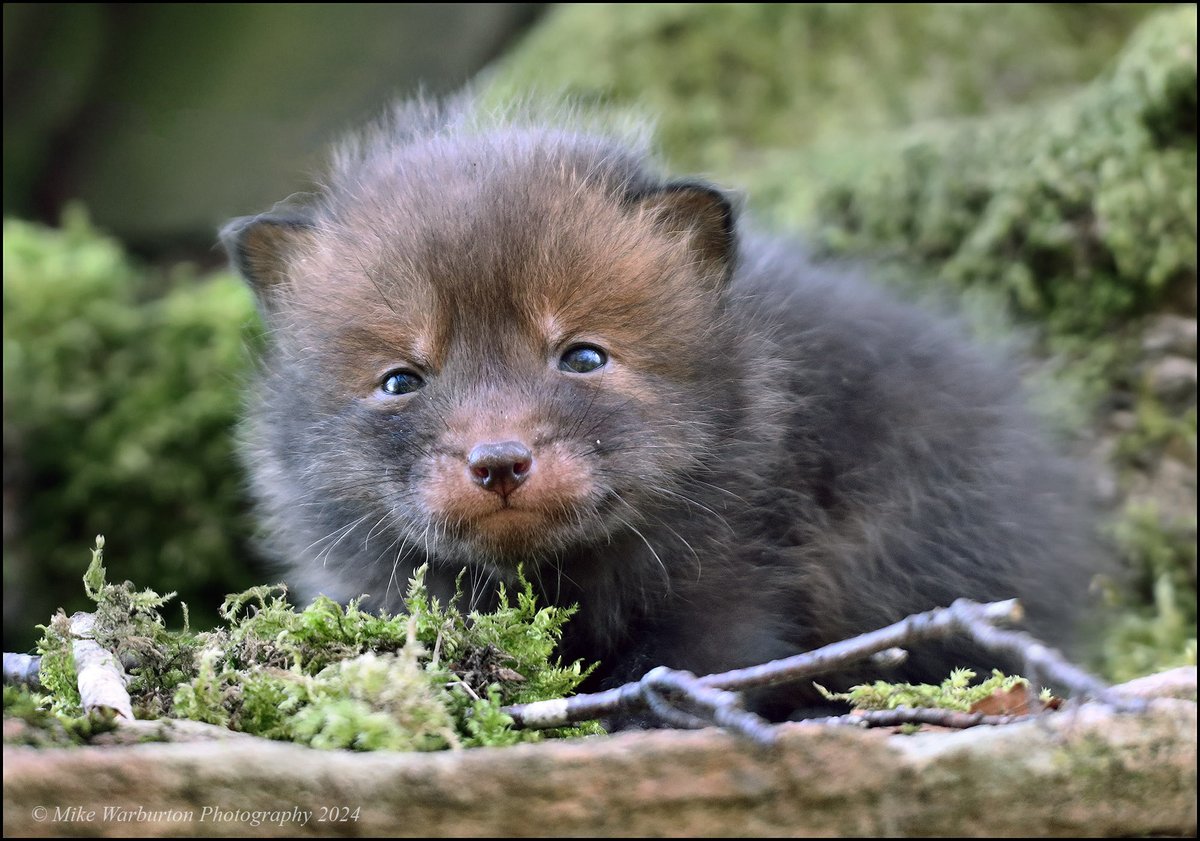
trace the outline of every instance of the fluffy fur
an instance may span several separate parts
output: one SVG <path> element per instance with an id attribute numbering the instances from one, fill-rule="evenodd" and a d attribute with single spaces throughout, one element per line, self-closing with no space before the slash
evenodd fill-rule
<path id="1" fill-rule="evenodd" d="M 302 204 L 229 224 L 223 236 L 231 255 L 256 292 L 271 336 L 247 422 L 245 452 L 272 547 L 303 595 L 370 596 L 372 605 L 396 611 L 411 571 L 428 562 L 431 588 L 446 599 L 464 566 L 468 606 L 486 607 L 521 564 L 546 602 L 581 606 L 568 628 L 563 654 L 602 662 L 596 682 L 621 682 L 659 663 L 706 673 L 804 651 L 959 598 L 1022 598 L 1036 632 L 1061 642 L 1081 597 L 1085 544 L 1067 473 L 1023 407 L 1015 374 L 970 345 L 960 331 L 846 272 L 816 265 L 795 245 L 743 232 L 726 197 L 704 184 L 666 180 L 637 146 L 557 122 L 516 118 L 481 121 L 467 105 L 405 107 L 338 150 L 324 187 Z M 515 492 L 504 498 L 471 482 L 466 460 L 474 445 L 517 440 L 533 453 L 533 471 Z M 922 648 L 895 677 L 940 681 L 951 665 L 992 665 L 968 648 Z M 564 351 L 582 342 L 606 350 L 609 362 L 598 371 L 578 375 L 558 367 Z M 778 717 L 815 700 L 802 686 L 756 700 L 760 709 Z M 424 387 L 400 397 L 380 389 L 389 371 L 419 375 Z"/>

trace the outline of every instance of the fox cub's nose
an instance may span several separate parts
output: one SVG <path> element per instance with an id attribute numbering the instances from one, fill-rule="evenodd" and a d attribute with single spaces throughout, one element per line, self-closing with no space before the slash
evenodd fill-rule
<path id="1" fill-rule="evenodd" d="M 468 470 L 473 480 L 483 488 L 498 494 L 503 498 L 507 498 L 530 474 L 533 464 L 533 454 L 523 443 L 512 441 L 495 443 L 486 443 L 475 446 L 468 455 Z"/>

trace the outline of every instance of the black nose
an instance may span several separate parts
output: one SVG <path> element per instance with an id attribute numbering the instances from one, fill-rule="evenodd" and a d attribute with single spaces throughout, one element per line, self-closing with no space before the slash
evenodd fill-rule
<path id="1" fill-rule="evenodd" d="M 534 463 L 531 451 L 521 442 L 508 441 L 504 442 L 480 444 L 474 447 L 468 455 L 468 470 L 473 480 L 482 487 L 496 493 L 505 498 L 515 490 L 528 476 Z"/>

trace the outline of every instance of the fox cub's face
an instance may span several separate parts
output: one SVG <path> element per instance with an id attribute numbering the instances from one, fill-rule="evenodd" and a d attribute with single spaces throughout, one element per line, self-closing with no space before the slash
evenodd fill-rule
<path id="1" fill-rule="evenodd" d="M 259 386 L 255 424 L 267 483 L 286 483 L 292 504 L 317 506 L 344 526 L 312 547 L 313 556 L 340 539 L 357 541 L 389 558 L 411 546 L 435 556 L 502 565 L 552 558 L 645 522 L 658 505 L 680 505 L 704 481 L 728 386 L 721 304 L 733 248 L 730 209 L 723 197 L 703 185 L 675 184 L 624 192 L 537 156 L 482 168 L 470 149 L 416 149 L 365 184 L 345 186 L 304 211 L 234 220 L 223 234 L 235 261 L 254 289 L 270 333 L 270 349 Z"/>

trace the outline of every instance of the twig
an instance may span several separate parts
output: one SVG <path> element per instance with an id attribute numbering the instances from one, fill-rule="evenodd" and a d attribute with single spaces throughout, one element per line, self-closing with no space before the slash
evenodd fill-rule
<path id="1" fill-rule="evenodd" d="M 92 639 L 96 617 L 92 614 L 79 612 L 73 615 L 70 624 L 73 641 L 72 645 L 81 703 L 85 712 L 96 710 L 111 710 L 119 717 L 129 721 L 134 719 L 130 697 L 126 688 L 127 677 L 121 665 L 115 656 Z"/>
<path id="2" fill-rule="evenodd" d="M 1016 599 L 984 604 L 959 598 L 951 606 L 909 616 L 893 625 L 807 652 L 760 665 L 675 682 L 673 689 L 682 694 L 693 694 L 709 689 L 737 690 L 778 685 L 826 673 L 887 651 L 884 657 L 896 656 L 888 650 L 959 634 L 966 635 L 986 650 L 1023 658 L 1030 672 L 1046 677 L 1072 694 L 1101 698 L 1123 710 L 1138 710 L 1140 702 L 1125 699 L 1111 692 L 1105 684 L 1069 663 L 1057 652 L 1024 633 L 997 629 L 995 623 L 1019 621 L 1023 613 Z M 521 726 L 537 729 L 560 726 L 600 717 L 621 710 L 630 711 L 649 707 L 662 717 L 644 686 L 644 680 L 602 692 L 502 708 Z"/>
<path id="3" fill-rule="evenodd" d="M 3 657 L 3 667 L 4 685 L 14 685 L 25 686 L 32 690 L 37 691 L 42 688 L 39 675 L 41 662 L 41 656 L 4 652 Z"/>
<path id="4" fill-rule="evenodd" d="M 960 600 L 951 607 L 967 602 L 960 610 L 962 618 L 957 629 L 983 649 L 991 652 L 1023 659 L 1025 665 L 1023 674 L 1030 682 L 1034 698 L 1044 678 L 1048 682 L 1067 690 L 1073 695 L 1099 699 L 1122 712 L 1139 712 L 1145 710 L 1145 700 L 1115 692 L 1110 686 L 1066 660 L 1060 652 L 1047 646 L 1026 632 L 998 628 L 986 622 L 973 621 L 972 609 L 979 607 L 975 603 Z"/>
<path id="5" fill-rule="evenodd" d="M 700 681 L 690 672 L 673 670 L 661 666 L 651 670 L 637 685 L 647 706 L 662 719 L 678 727 L 696 728 L 715 723 L 765 746 L 774 742 L 775 732 L 770 723 L 755 714 L 742 709 L 740 696 L 727 690 L 699 685 Z M 688 711 L 687 707 L 695 708 L 695 713 Z"/>

